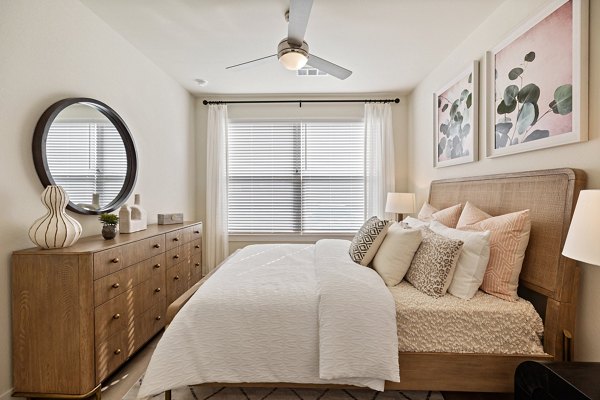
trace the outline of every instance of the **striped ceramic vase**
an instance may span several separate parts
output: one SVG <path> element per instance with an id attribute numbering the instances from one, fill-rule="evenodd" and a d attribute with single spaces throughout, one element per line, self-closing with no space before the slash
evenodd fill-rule
<path id="1" fill-rule="evenodd" d="M 29 230 L 29 238 L 37 245 L 45 249 L 69 247 L 74 244 L 80 237 L 82 233 L 82 227 L 78 221 L 66 214 L 65 209 L 69 201 L 68 195 L 61 186 L 49 185 L 42 193 L 41 198 L 42 202 L 48 211 L 44 216 L 36 220 Z"/>

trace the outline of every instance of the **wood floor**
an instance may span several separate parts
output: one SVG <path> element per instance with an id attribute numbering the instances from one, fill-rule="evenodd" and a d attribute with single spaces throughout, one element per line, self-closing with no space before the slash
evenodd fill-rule
<path id="1" fill-rule="evenodd" d="M 126 363 L 108 380 L 102 389 L 102 400 L 121 400 L 129 390 L 139 379 L 145 371 L 158 341 L 162 334 L 158 334 L 152 341 Z M 451 392 L 443 392 L 444 400 L 513 400 L 513 394 L 491 393 L 473 393 Z"/>

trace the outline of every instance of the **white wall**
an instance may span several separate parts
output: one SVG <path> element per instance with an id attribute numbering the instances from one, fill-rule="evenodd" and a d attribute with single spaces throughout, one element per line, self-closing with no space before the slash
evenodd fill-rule
<path id="1" fill-rule="evenodd" d="M 301 108 L 295 103 L 293 104 L 228 104 L 228 114 L 231 119 L 326 119 L 357 118 L 362 120 L 364 113 L 364 103 L 323 103 L 315 104 L 303 103 Z M 295 95 L 278 96 L 282 99 L 351 99 L 400 98 L 400 104 L 392 104 L 396 167 L 396 191 L 402 191 L 407 189 L 407 150 L 408 106 L 405 97 L 388 93 L 361 93 L 341 96 L 324 94 L 317 96 Z M 197 173 L 198 177 L 197 196 L 197 215 L 202 220 L 206 214 L 205 198 L 206 184 L 206 132 L 208 107 L 202 104 L 203 99 L 211 100 L 276 99 L 277 96 L 260 97 L 262 96 L 243 97 L 221 96 L 216 97 L 209 96 L 198 98 L 196 104 L 197 119 L 196 124 L 198 137 L 196 146 L 198 155 L 197 160 Z M 244 241 L 230 241 L 230 252 L 252 243 Z"/>
<path id="2" fill-rule="evenodd" d="M 550 1 L 544 0 L 507 0 L 487 19 L 443 62 L 412 92 L 409 98 L 409 187 L 417 192 L 418 206 L 426 199 L 430 181 L 434 179 L 562 167 L 571 167 L 586 170 L 588 177 L 588 188 L 600 188 L 600 165 L 598 156 L 600 147 L 600 1 L 590 0 L 590 21 L 589 142 L 574 144 L 492 159 L 485 159 L 485 131 L 484 118 L 480 118 L 480 162 L 437 169 L 432 168 L 433 131 L 432 93 L 441 87 L 474 60 L 478 60 L 483 68 L 485 51 L 494 47 L 523 21 L 543 8 Z M 600 303 L 600 268 L 582 264 L 582 279 L 575 346 L 577 359 L 600 361 L 600 315 L 597 310 Z M 484 109 L 483 95 L 480 104 L 480 110 Z M 482 87 L 484 77 L 482 72 Z"/>
<path id="3" fill-rule="evenodd" d="M 139 172 L 135 193 L 142 193 L 142 204 L 148 211 L 150 220 L 156 222 L 156 212 L 182 211 L 189 218 L 195 218 L 194 194 L 195 170 L 193 117 L 194 113 L 194 100 L 188 93 L 78 1 L 74 0 L 39 1 L 35 0 L 0 0 L 0 135 L 2 142 L 0 149 L 0 203 L 3 214 L 0 230 L 0 399 L 11 389 L 10 312 L 10 253 L 15 250 L 33 246 L 27 235 L 28 227 L 46 211 L 38 198 L 43 188 L 35 173 L 31 152 L 31 142 L 35 125 L 42 112 L 55 101 L 68 97 L 92 97 L 106 103 L 118 112 L 128 125 L 136 143 L 139 157 Z M 73 215 L 82 223 L 85 235 L 99 234 L 100 224 L 95 217 Z"/>

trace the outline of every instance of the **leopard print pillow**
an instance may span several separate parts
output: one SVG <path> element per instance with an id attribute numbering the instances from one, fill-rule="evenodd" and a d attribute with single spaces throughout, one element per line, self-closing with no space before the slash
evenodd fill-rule
<path id="1" fill-rule="evenodd" d="M 406 275 L 406 280 L 419 290 L 424 293 L 433 297 L 440 297 L 445 294 L 451 282 L 454 271 L 463 245 L 463 241 L 447 238 L 432 231 L 426 227 L 421 227 L 423 239 L 414 256 L 410 267 Z"/>

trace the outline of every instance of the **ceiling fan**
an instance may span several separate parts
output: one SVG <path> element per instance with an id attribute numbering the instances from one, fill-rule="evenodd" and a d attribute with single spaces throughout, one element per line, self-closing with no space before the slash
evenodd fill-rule
<path id="1" fill-rule="evenodd" d="M 288 37 L 279 42 L 276 54 L 271 55 L 227 67 L 225 69 L 230 69 L 258 61 L 277 56 L 281 64 L 288 70 L 298 70 L 307 65 L 308 65 L 335 77 L 343 80 L 349 77 L 353 72 L 324 59 L 320 58 L 309 52 L 309 47 L 304 38 L 313 2 L 313 0 L 291 0 L 289 10 L 286 14 L 286 20 L 288 20 Z"/>

